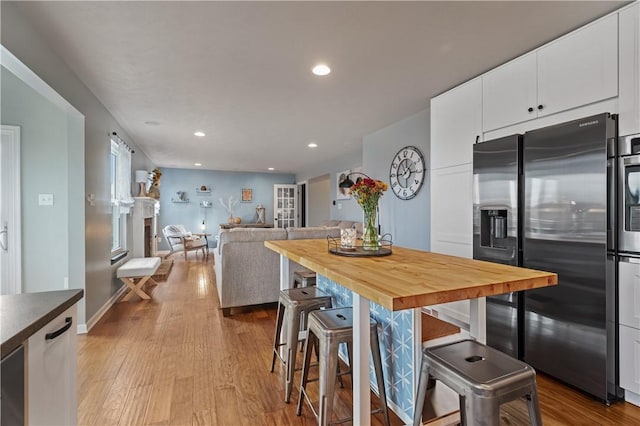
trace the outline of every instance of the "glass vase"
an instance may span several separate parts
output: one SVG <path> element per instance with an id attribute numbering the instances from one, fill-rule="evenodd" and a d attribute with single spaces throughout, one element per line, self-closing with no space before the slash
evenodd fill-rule
<path id="1" fill-rule="evenodd" d="M 364 223 L 362 248 L 365 250 L 377 250 L 379 246 L 378 230 L 376 224 L 376 208 L 374 207 L 370 209 L 363 209 L 364 213 Z"/>

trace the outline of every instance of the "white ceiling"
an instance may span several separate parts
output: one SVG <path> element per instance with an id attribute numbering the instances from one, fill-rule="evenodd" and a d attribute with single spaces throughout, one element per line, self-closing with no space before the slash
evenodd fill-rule
<path id="1" fill-rule="evenodd" d="M 303 173 L 315 163 L 359 150 L 363 136 L 428 107 L 428 99 L 458 84 L 622 6 L 624 2 L 320 2 L 23 2 L 18 6 L 74 72 L 100 100 L 147 155 L 159 166 L 191 168 L 199 161 L 206 169 L 252 171 L 263 171 L 272 166 L 279 172 Z M 326 62 L 334 70 L 328 77 L 315 77 L 309 70 L 318 62 Z M 203 139 L 192 135 L 197 129 L 207 133 Z M 306 145 L 312 139 L 319 147 L 311 151 Z"/>

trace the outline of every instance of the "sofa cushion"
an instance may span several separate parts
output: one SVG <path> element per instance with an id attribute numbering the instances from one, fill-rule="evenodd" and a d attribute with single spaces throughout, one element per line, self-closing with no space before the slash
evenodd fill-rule
<path id="1" fill-rule="evenodd" d="M 218 252 L 222 254 L 223 246 L 229 242 L 255 242 L 273 240 L 282 240 L 287 239 L 287 234 L 286 230 L 278 228 L 255 228 L 247 229 L 236 228 L 229 230 L 221 230 L 218 239 Z"/>
<path id="2" fill-rule="evenodd" d="M 311 239 L 326 239 L 329 235 L 329 237 L 336 238 L 340 237 L 340 228 L 336 227 L 325 227 L 324 226 L 320 227 L 289 228 L 287 230 L 288 240 Z"/>
<path id="3" fill-rule="evenodd" d="M 321 222 L 320 226 L 331 227 L 333 227 L 338 226 L 341 221 L 339 220 L 326 220 Z"/>
<path id="4" fill-rule="evenodd" d="M 342 229 L 348 229 L 353 227 L 353 225 L 357 222 L 351 221 L 340 221 L 338 225 L 337 226 Z"/>

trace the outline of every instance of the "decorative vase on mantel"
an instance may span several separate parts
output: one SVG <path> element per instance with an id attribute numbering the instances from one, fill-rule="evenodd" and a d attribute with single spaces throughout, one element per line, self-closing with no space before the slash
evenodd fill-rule
<path id="1" fill-rule="evenodd" d="M 234 218 L 231 214 L 228 219 L 228 223 L 230 224 L 234 224 Z"/>

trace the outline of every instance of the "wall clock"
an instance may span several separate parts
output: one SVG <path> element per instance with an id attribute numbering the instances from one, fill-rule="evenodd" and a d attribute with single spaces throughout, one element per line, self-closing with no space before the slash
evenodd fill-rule
<path id="1" fill-rule="evenodd" d="M 399 151 L 393 158 L 391 163 L 389 175 L 391 189 L 396 196 L 402 200 L 408 200 L 415 197 L 424 183 L 425 177 L 425 164 L 423 156 L 420 150 L 413 146 L 406 146 Z"/>

